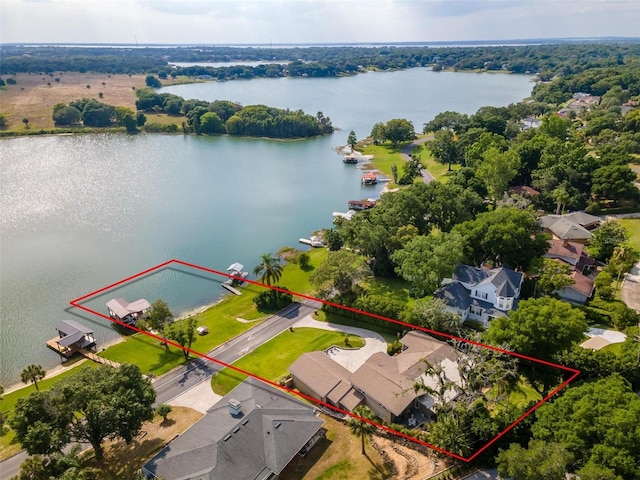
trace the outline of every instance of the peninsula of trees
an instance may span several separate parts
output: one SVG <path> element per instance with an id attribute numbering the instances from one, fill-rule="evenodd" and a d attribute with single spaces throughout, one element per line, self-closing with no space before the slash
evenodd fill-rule
<path id="1" fill-rule="evenodd" d="M 293 111 L 260 105 L 242 106 L 234 102 L 217 100 L 213 102 L 198 100 L 185 100 L 181 97 L 173 94 L 160 94 L 149 88 L 137 90 L 136 112 L 126 107 L 116 107 L 91 99 L 86 98 L 73 101 L 68 104 L 58 103 L 53 108 L 53 120 L 57 126 L 76 126 L 97 127 L 124 126 L 128 133 L 136 133 L 139 127 L 144 127 L 147 119 L 145 112 L 165 113 L 171 116 L 187 118 L 182 123 L 182 132 L 201 134 L 227 134 L 237 136 L 262 137 L 287 139 L 312 137 L 332 133 L 333 129 L 330 118 L 319 112 L 315 117 L 300 110 Z M 163 125 L 147 125 L 146 131 L 155 131 L 178 132 L 177 124 Z"/>

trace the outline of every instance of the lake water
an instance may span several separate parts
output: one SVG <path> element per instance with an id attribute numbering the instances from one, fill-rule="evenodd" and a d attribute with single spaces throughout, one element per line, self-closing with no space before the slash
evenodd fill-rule
<path id="1" fill-rule="evenodd" d="M 331 226 L 333 211 L 346 211 L 348 200 L 376 196 L 381 187 L 361 187 L 359 169 L 344 165 L 332 148 L 345 143 L 348 132 L 353 129 L 359 138 L 367 135 L 374 123 L 395 118 L 410 118 L 418 130 L 439 111 L 452 110 L 471 113 L 483 105 L 505 105 L 530 95 L 530 77 L 463 73 L 434 73 L 424 68 L 390 73 L 373 73 L 337 79 L 265 79 L 175 86 L 163 89 L 187 98 L 230 99 L 246 105 L 258 103 L 328 115 L 341 130 L 328 137 L 290 142 L 222 137 L 211 138 L 176 135 L 98 135 L 31 137 L 1 140 L 0 242 L 0 384 L 7 385 L 18 380 L 20 370 L 27 364 L 37 363 L 51 369 L 60 359 L 45 347 L 45 341 L 55 336 L 55 324 L 68 317 L 93 328 L 100 344 L 117 337 L 107 322 L 69 308 L 68 301 L 173 258 L 223 271 L 236 260 L 252 271 L 262 253 L 274 252 L 284 245 L 297 246 L 299 237 L 308 237 L 314 230 Z M 223 290 L 217 285 L 177 270 L 167 270 L 90 302 L 88 306 L 105 313 L 104 302 L 117 295 L 131 300 L 164 298 L 176 314 L 216 301 Z"/>

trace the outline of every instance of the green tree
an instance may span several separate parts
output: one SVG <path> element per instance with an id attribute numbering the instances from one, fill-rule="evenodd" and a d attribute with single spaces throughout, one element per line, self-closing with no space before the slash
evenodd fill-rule
<path id="1" fill-rule="evenodd" d="M 8 126 L 8 122 L 7 118 L 5 114 L 0 114 L 0 129 L 3 129 L 7 127 Z"/>
<path id="2" fill-rule="evenodd" d="M 568 467 L 573 460 L 573 455 L 567 451 L 566 447 L 559 443 L 548 443 L 538 440 L 531 440 L 526 449 L 517 444 L 511 444 L 507 450 L 501 450 L 497 457 L 498 472 L 501 477 L 522 480 L 565 480 Z"/>
<path id="3" fill-rule="evenodd" d="M 385 127 L 384 123 L 380 122 L 379 122 L 373 125 L 370 135 L 376 145 L 377 144 L 383 142 L 385 139 Z"/>
<path id="4" fill-rule="evenodd" d="M 259 281 L 268 285 L 276 285 L 282 274 L 283 269 L 279 258 L 273 256 L 269 253 L 261 255 L 261 263 L 255 267 L 253 271 L 254 275 L 258 276 Z"/>
<path id="5" fill-rule="evenodd" d="M 356 144 L 357 144 L 357 138 L 355 133 L 352 129 L 349 133 L 347 141 L 347 144 L 350 145 L 350 146 L 352 150 L 354 149 Z"/>
<path id="6" fill-rule="evenodd" d="M 163 422 L 167 422 L 167 416 L 171 413 L 172 409 L 171 405 L 165 404 L 161 404 L 156 407 L 155 413 L 160 416 L 163 417 Z"/>
<path id="7" fill-rule="evenodd" d="M 390 141 L 395 149 L 399 143 L 405 141 L 413 140 L 415 137 L 414 125 L 409 121 L 405 119 L 392 119 L 385 124 L 384 131 L 384 139 Z"/>
<path id="8" fill-rule="evenodd" d="M 174 316 L 165 301 L 161 299 L 158 299 L 152 303 L 150 312 L 147 321 L 152 329 L 160 333 L 162 337 L 166 339 L 167 335 L 167 326 L 172 323 L 174 319 Z M 169 349 L 168 344 L 165 340 L 164 345 L 168 352 Z"/>
<path id="9" fill-rule="evenodd" d="M 418 297 L 422 297 L 435 291 L 443 279 L 450 276 L 461 261 L 463 256 L 462 252 L 464 243 L 461 235 L 454 233 L 435 232 L 425 236 L 416 236 L 403 247 L 391 255 L 392 261 L 397 265 L 396 272 L 404 279 L 411 282 L 413 293 Z"/>
<path id="10" fill-rule="evenodd" d="M 361 451 L 362 455 L 366 455 L 365 448 L 365 441 L 367 437 L 375 431 L 375 426 L 371 423 L 375 418 L 375 414 L 366 406 L 360 405 L 354 409 L 352 413 L 357 416 L 350 417 L 348 422 L 349 428 L 352 434 L 361 439 Z"/>
<path id="11" fill-rule="evenodd" d="M 546 442 L 557 442 L 563 444 L 575 457 L 577 467 L 593 464 L 608 469 L 623 478 L 636 478 L 640 468 L 640 451 L 637 447 L 640 443 L 640 430 L 637 425 L 640 414 L 640 398 L 632 390 L 630 384 L 618 375 L 613 376 L 593 382 L 589 382 L 567 389 L 564 394 L 552 402 L 545 404 L 536 411 L 536 421 L 532 427 L 534 438 Z"/>
<path id="12" fill-rule="evenodd" d="M 28 397 L 18 400 L 11 421 L 11 426 L 16 434 L 16 438 L 30 454 L 47 454 L 59 450 L 69 442 L 87 442 L 91 444 L 98 460 L 102 459 L 104 441 L 119 438 L 129 444 L 140 432 L 144 422 L 152 420 L 155 392 L 149 380 L 143 377 L 138 367 L 130 364 L 123 364 L 116 369 L 106 366 L 91 369 L 85 368 L 55 384 L 51 389 L 45 392 L 35 392 Z"/>
<path id="13" fill-rule="evenodd" d="M 614 296 L 613 288 L 610 287 L 613 282 L 613 278 L 611 274 L 605 270 L 602 270 L 597 276 L 594 281 L 594 285 L 596 289 L 596 295 L 604 300 L 608 301 L 613 300 Z"/>
<path id="14" fill-rule="evenodd" d="M 495 206 L 497 201 L 508 189 L 509 183 L 516 175 L 520 166 L 520 158 L 515 150 L 509 150 L 502 152 L 495 147 L 491 147 L 484 153 L 482 163 L 476 168 L 476 174 L 485 184 Z"/>
<path id="15" fill-rule="evenodd" d="M 592 187 L 591 191 L 594 196 L 601 201 L 608 200 L 612 201 L 615 206 L 622 200 L 630 200 L 638 198 L 638 190 L 634 183 L 637 179 L 636 174 L 628 165 L 608 165 L 599 168 L 593 172 Z"/>
<path id="16" fill-rule="evenodd" d="M 81 112 L 77 109 L 73 107 L 68 106 L 62 103 L 54 105 L 52 117 L 56 125 L 74 125 L 80 123 L 81 119 Z"/>
<path id="17" fill-rule="evenodd" d="M 614 220 L 607 220 L 602 225 L 593 232 L 593 236 L 589 250 L 591 256 L 606 263 L 612 256 L 615 248 L 627 241 L 629 237 L 627 230 L 618 222 Z"/>
<path id="18" fill-rule="evenodd" d="M 297 260 L 299 265 L 302 270 L 307 270 L 310 266 L 310 257 L 309 253 L 305 252 L 300 252 L 297 256 Z"/>
<path id="19" fill-rule="evenodd" d="M 640 253 L 628 244 L 623 244 L 614 248 L 612 256 L 609 263 L 609 267 L 617 274 L 616 285 L 614 289 L 614 297 L 619 284 L 622 274 L 630 271 L 633 266 L 640 258 Z"/>
<path id="20" fill-rule="evenodd" d="M 351 292 L 354 284 L 364 273 L 364 263 L 363 259 L 354 253 L 347 250 L 340 250 L 334 252 L 330 251 L 326 259 L 314 272 L 309 279 L 310 283 L 320 291 L 319 295 L 322 297 L 329 297 L 335 290 L 340 294 L 345 294 Z"/>
<path id="21" fill-rule="evenodd" d="M 533 262 L 544 254 L 548 248 L 548 235 L 541 232 L 538 222 L 532 212 L 510 207 L 501 207 L 492 211 L 481 213 L 473 220 L 456 225 L 452 231 L 460 233 L 465 240 L 464 253 L 468 263 L 474 265 L 480 265 L 486 262 L 493 264 L 499 264 L 526 271 L 531 267 Z"/>
<path id="22" fill-rule="evenodd" d="M 511 312 L 508 317 L 500 317 L 492 320 L 487 331 L 483 334 L 483 340 L 495 346 L 506 345 L 518 353 L 550 361 L 559 353 L 570 348 L 583 339 L 584 333 L 587 329 L 587 323 L 583 312 L 567 303 L 548 297 L 524 300 L 520 302 L 517 310 Z M 523 372 L 537 391 L 545 396 L 558 379 L 554 374 L 547 375 L 542 369 L 523 365 Z"/>
<path id="23" fill-rule="evenodd" d="M 29 119 L 25 117 L 25 118 L 22 119 L 22 123 L 23 122 L 25 126 L 24 128 L 26 129 L 30 128 L 29 123 Z"/>
<path id="24" fill-rule="evenodd" d="M 46 373 L 42 366 L 40 365 L 31 364 L 24 368 L 21 373 L 21 381 L 26 384 L 30 382 L 34 383 L 36 390 L 39 390 L 38 382 L 44 378 Z"/>
<path id="25" fill-rule="evenodd" d="M 438 419 L 436 423 L 432 425 L 429 434 L 429 439 L 431 443 L 443 449 L 464 457 L 468 456 L 472 451 L 470 430 L 463 420 L 461 415 L 457 415 L 453 412 L 447 412 L 438 415 Z"/>
<path id="26" fill-rule="evenodd" d="M 159 79 L 156 77 L 152 75 L 148 75 L 145 79 L 145 83 L 147 87 L 154 88 L 160 88 L 162 85 Z"/>
<path id="27" fill-rule="evenodd" d="M 324 230 L 323 235 L 323 243 L 327 246 L 330 251 L 337 251 L 341 249 L 344 243 L 338 231 L 333 229 L 327 229 L 329 230 Z"/>
<path id="28" fill-rule="evenodd" d="M 433 330 L 458 335 L 460 331 L 461 322 L 460 317 L 450 312 L 446 312 L 446 305 L 444 301 L 440 299 L 432 297 L 426 297 L 415 301 L 411 307 L 403 314 L 403 321 L 411 324 L 416 325 Z"/>
<path id="29" fill-rule="evenodd" d="M 144 112 L 140 111 L 136 113 L 136 122 L 138 127 L 143 127 L 146 122 L 147 118 Z"/>
<path id="30" fill-rule="evenodd" d="M 550 295 L 557 291 L 559 291 L 573 284 L 574 282 L 571 276 L 571 269 L 569 265 L 564 263 L 563 262 L 548 258 L 544 258 L 542 268 L 536 284 L 537 287 L 543 294 Z"/>
<path id="31" fill-rule="evenodd" d="M 200 132 L 206 134 L 219 134 L 225 132 L 224 124 L 220 118 L 216 113 L 212 112 L 205 112 L 200 118 Z"/>
<path id="32" fill-rule="evenodd" d="M 433 140 L 427 142 L 427 146 L 433 155 L 434 159 L 439 163 L 448 165 L 448 170 L 451 171 L 452 164 L 460 163 L 461 158 L 457 148 L 454 132 L 450 130 L 439 130 L 435 132 Z"/>
<path id="33" fill-rule="evenodd" d="M 178 322 L 170 324 L 166 335 L 184 348 L 182 350 L 185 360 L 189 360 L 189 353 L 188 349 L 190 349 L 192 344 L 195 339 L 196 322 L 195 318 L 191 318 Z"/>
<path id="34" fill-rule="evenodd" d="M 543 117 L 540 127 L 540 131 L 550 137 L 555 138 L 561 141 L 565 141 L 571 121 L 554 114 L 550 114 Z"/>

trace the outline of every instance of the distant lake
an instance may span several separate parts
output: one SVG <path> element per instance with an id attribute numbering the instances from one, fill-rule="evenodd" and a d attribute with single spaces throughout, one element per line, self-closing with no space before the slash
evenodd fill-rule
<path id="1" fill-rule="evenodd" d="M 219 62 L 170 62 L 169 65 L 181 67 L 202 66 L 207 67 L 211 67 L 215 68 L 224 67 L 245 66 L 254 67 L 259 65 L 280 64 L 286 64 L 290 62 L 283 59 L 283 61 L 241 61 Z"/>
<path id="2" fill-rule="evenodd" d="M 275 252 L 284 245 L 297 246 L 299 237 L 307 237 L 315 230 L 332 226 L 332 211 L 347 211 L 347 200 L 378 196 L 381 187 L 362 187 L 358 168 L 343 165 L 333 148 L 346 142 L 348 132 L 353 129 L 359 138 L 368 135 L 374 123 L 400 117 L 410 119 L 418 131 L 439 112 L 449 109 L 471 114 L 482 105 L 507 105 L 530 95 L 531 77 L 517 75 L 433 72 L 425 68 L 394 72 L 370 73 L 344 78 L 264 79 L 171 86 L 160 90 L 190 98 L 235 100 L 245 105 L 257 103 L 315 113 L 322 110 L 341 130 L 331 136 L 301 141 L 286 141 L 174 135 L 100 135 L 27 137 L 1 140 L 0 241 L 0 384 L 6 386 L 18 380 L 21 369 L 32 362 L 50 368 L 58 364 L 60 358 L 45 347 L 45 341 L 55 336 L 54 326 L 62 319 L 72 318 L 94 329 L 100 345 L 118 336 L 105 321 L 68 309 L 68 301 L 172 258 L 224 271 L 233 262 L 243 263 L 250 272 L 262 253 Z M 176 314 L 216 301 L 223 289 L 179 272 L 168 271 L 119 290 L 116 294 L 130 300 L 164 298 Z M 94 300 L 89 306 L 106 313 L 103 303 L 111 297 Z"/>

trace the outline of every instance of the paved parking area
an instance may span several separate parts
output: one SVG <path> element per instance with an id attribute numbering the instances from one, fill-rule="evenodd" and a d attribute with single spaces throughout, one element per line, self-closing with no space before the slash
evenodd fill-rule
<path id="1" fill-rule="evenodd" d="M 192 408 L 204 414 L 210 408 L 218 402 L 222 397 L 214 393 L 211 387 L 211 381 L 209 379 L 200 383 L 168 402 L 171 406 L 182 406 Z"/>
<path id="2" fill-rule="evenodd" d="M 387 343 L 381 335 L 369 330 L 337 324 L 317 321 L 311 316 L 307 316 L 295 323 L 294 327 L 307 327 L 335 331 L 357 335 L 365 340 L 365 346 L 359 349 L 347 349 L 335 347 L 328 353 L 334 360 L 351 372 L 355 372 L 374 353 L 387 351 Z"/>

